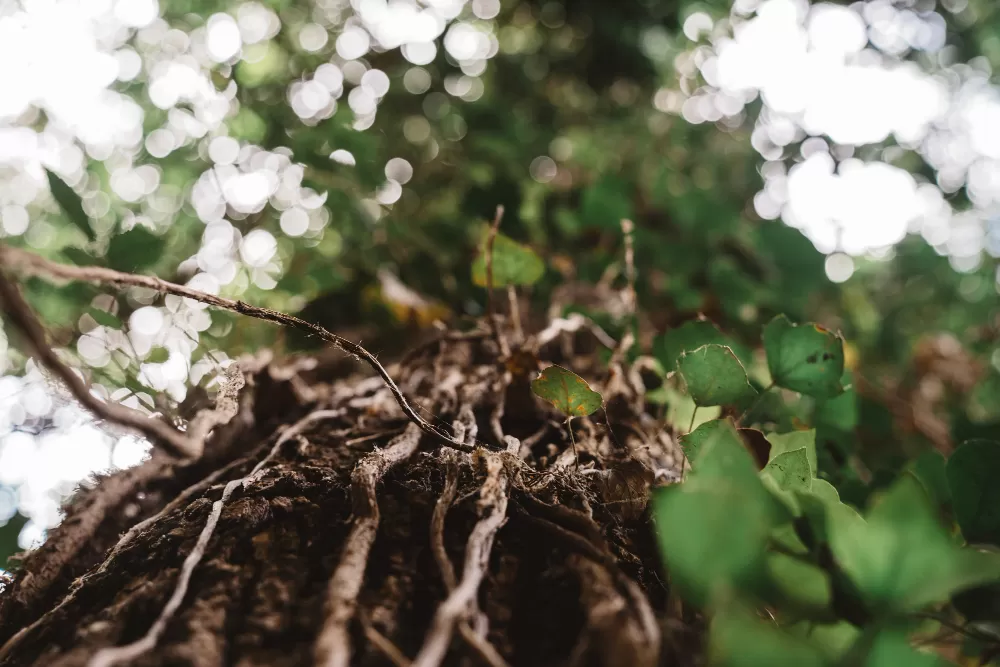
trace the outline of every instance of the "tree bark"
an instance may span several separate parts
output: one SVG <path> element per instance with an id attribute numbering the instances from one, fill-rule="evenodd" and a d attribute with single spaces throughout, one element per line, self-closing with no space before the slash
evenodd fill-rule
<path id="1" fill-rule="evenodd" d="M 675 476 L 680 459 L 670 438 L 645 411 L 640 376 L 614 361 L 608 374 L 590 353 L 564 358 L 583 333 L 561 332 L 539 350 L 522 349 L 503 361 L 491 337 L 444 334 L 388 369 L 424 418 L 474 448 L 472 454 L 451 449 L 414 426 L 379 380 L 307 363 L 247 363 L 235 417 L 214 430 L 200 459 L 183 463 L 157 455 L 141 466 L 101 478 L 71 501 L 65 519 L 42 547 L 28 555 L 0 599 L 0 665 L 76 666 L 143 665 L 363 665 L 555 665 L 627 667 L 698 663 L 697 635 L 675 618 L 647 507 L 650 486 Z M 603 391 L 607 409 L 573 422 L 580 467 L 574 461 L 567 427 L 550 407 L 530 394 L 530 374 L 541 360 L 568 364 Z"/>

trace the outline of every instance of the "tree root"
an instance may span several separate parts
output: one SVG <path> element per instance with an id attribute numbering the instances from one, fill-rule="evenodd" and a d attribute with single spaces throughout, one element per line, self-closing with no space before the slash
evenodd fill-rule
<path id="1" fill-rule="evenodd" d="M 487 477 L 480 490 L 479 510 L 484 514 L 475 525 L 468 539 L 462 578 L 438 609 L 423 645 L 414 662 L 414 667 L 438 667 L 442 662 L 448 649 L 456 624 L 469 616 L 473 609 L 480 584 L 485 576 L 494 539 L 497 533 L 506 520 L 508 472 L 503 455 L 490 452 L 482 454 Z M 521 444 L 511 437 L 507 456 L 516 457 Z"/>
<path id="2" fill-rule="evenodd" d="M 183 563 L 176 587 L 159 615 L 145 635 L 141 639 L 126 645 L 101 649 L 89 660 L 88 667 L 111 667 L 120 663 L 133 660 L 156 647 L 157 642 L 181 604 L 188 588 L 193 571 L 201 560 L 211 539 L 225 504 L 236 489 L 253 481 L 267 464 L 277 455 L 283 445 L 294 437 L 312 422 L 332 416 L 330 411 L 318 411 L 309 414 L 283 432 L 266 457 L 256 464 L 249 474 L 242 478 L 228 482 L 220 499 L 214 502 L 204 527 L 194 547 Z M 341 412 L 332 413 L 339 417 Z"/>
<path id="3" fill-rule="evenodd" d="M 388 470 L 412 456 L 419 444 L 421 431 L 412 424 L 385 449 L 377 450 L 363 459 L 352 474 L 352 494 L 355 518 L 351 531 L 344 545 L 340 561 L 328 584 L 326 617 L 315 644 L 315 662 L 322 667 L 349 667 L 351 652 L 348 625 L 354 615 L 370 552 L 376 536 L 380 517 L 376 492 L 376 485 Z"/>

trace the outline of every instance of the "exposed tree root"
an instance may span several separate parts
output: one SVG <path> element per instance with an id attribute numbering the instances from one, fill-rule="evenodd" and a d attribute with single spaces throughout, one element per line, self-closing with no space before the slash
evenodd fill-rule
<path id="1" fill-rule="evenodd" d="M 421 430 L 412 424 L 385 449 L 377 450 L 363 459 L 352 475 L 352 497 L 355 517 L 354 524 L 344 546 L 339 563 L 327 587 L 327 614 L 316 642 L 316 664 L 325 667 L 349 667 L 351 651 L 348 625 L 354 615 L 370 552 L 376 536 L 380 517 L 376 489 L 377 485 L 387 470 L 411 457 L 419 445 Z"/>
<path id="2" fill-rule="evenodd" d="M 575 470 L 570 439 L 557 414 L 522 390 L 523 371 L 504 364 L 488 328 L 464 334 L 446 334 L 392 368 L 411 407 L 460 446 L 451 446 L 412 422 L 382 378 L 330 377 L 330 371 L 305 362 L 286 372 L 262 368 L 247 375 L 235 418 L 214 430 L 204 457 L 194 462 L 145 466 L 111 476 L 70 506 L 62 531 L 64 545 L 79 544 L 76 555 L 39 549 L 0 600 L 0 638 L 15 635 L 0 651 L 0 666 L 83 667 L 87 665 L 287 667 L 313 663 L 343 667 L 466 667 L 560 667 L 577 658 L 581 667 L 695 665 L 699 659 L 695 633 L 685 633 L 669 602 L 646 507 L 653 465 L 669 468 L 672 441 L 654 438 L 636 382 L 615 384 L 622 398 L 611 420 L 622 442 L 613 439 L 603 420 L 574 420 L 582 467 Z M 26 608 L 8 602 L 28 593 L 43 574 L 51 581 Z M 605 392 L 597 365 L 558 358 L 588 376 Z M 108 516 L 73 538 L 76 523 L 94 520 L 96 506 Z M 660 626 L 671 630 L 661 650 Z M 577 337 L 566 335 L 570 351 Z"/>
<path id="3" fill-rule="evenodd" d="M 479 588 L 488 567 L 490 552 L 497 532 L 506 520 L 508 473 L 502 454 L 482 453 L 482 463 L 486 470 L 486 479 L 480 490 L 479 509 L 484 515 L 476 524 L 468 539 L 462 578 L 438 609 L 422 648 L 414 661 L 414 667 L 435 667 L 441 664 L 447 651 L 456 624 L 471 614 Z M 513 457 L 519 451 L 520 443 L 514 439 L 506 454 Z"/>

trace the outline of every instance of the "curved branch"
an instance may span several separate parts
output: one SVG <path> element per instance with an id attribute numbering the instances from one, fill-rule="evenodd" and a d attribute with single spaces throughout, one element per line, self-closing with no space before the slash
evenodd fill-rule
<path id="1" fill-rule="evenodd" d="M 77 401 L 100 419 L 136 430 L 171 455 L 180 458 L 197 458 L 201 453 L 204 443 L 188 437 L 165 422 L 121 404 L 103 401 L 91 393 L 89 384 L 62 361 L 48 343 L 46 330 L 20 292 L 17 286 L 0 271 L 0 304 L 10 323 L 22 333 L 26 344 L 30 351 L 46 368 L 63 382 Z M 3 250 L 1 266 L 8 265 L 8 248 Z"/>
<path id="2" fill-rule="evenodd" d="M 305 331 L 335 346 L 366 363 L 381 377 L 405 415 L 425 433 L 456 449 L 467 452 L 473 452 L 472 446 L 451 437 L 424 419 L 407 400 L 393 379 L 374 355 L 361 346 L 318 325 L 281 312 L 210 294 L 154 277 L 124 273 L 101 267 L 77 267 L 51 261 L 24 250 L 0 245 L 0 265 L 20 275 L 33 275 L 52 280 L 80 281 L 118 287 L 135 286 L 190 299 L 218 308 Z"/>

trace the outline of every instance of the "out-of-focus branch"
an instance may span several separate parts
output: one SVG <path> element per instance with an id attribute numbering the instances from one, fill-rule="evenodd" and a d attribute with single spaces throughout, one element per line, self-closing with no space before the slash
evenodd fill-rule
<path id="1" fill-rule="evenodd" d="M 119 272 L 107 268 L 87 266 L 81 267 L 66 265 L 48 260 L 28 251 L 0 245 L 0 266 L 21 276 L 37 276 L 50 280 L 82 281 L 121 288 L 128 286 L 144 287 L 158 292 L 188 298 L 218 308 L 302 330 L 336 346 L 368 364 L 383 380 L 405 415 L 423 431 L 451 447 L 467 452 L 473 451 L 473 446 L 456 440 L 424 419 L 411 405 L 390 375 L 374 355 L 361 346 L 318 325 L 284 313 L 203 292 L 154 277 Z"/>
<path id="2" fill-rule="evenodd" d="M 20 292 L 17 286 L 0 270 L 0 304 L 9 322 L 21 332 L 30 351 L 49 371 L 62 380 L 74 397 L 85 407 L 101 419 L 136 430 L 171 455 L 183 458 L 200 456 L 204 444 L 189 438 L 165 422 L 118 403 L 104 402 L 91 393 L 89 384 L 62 362 L 48 343 L 46 330 Z M 9 249 L 4 248 L 1 265 L 8 266 Z"/>

